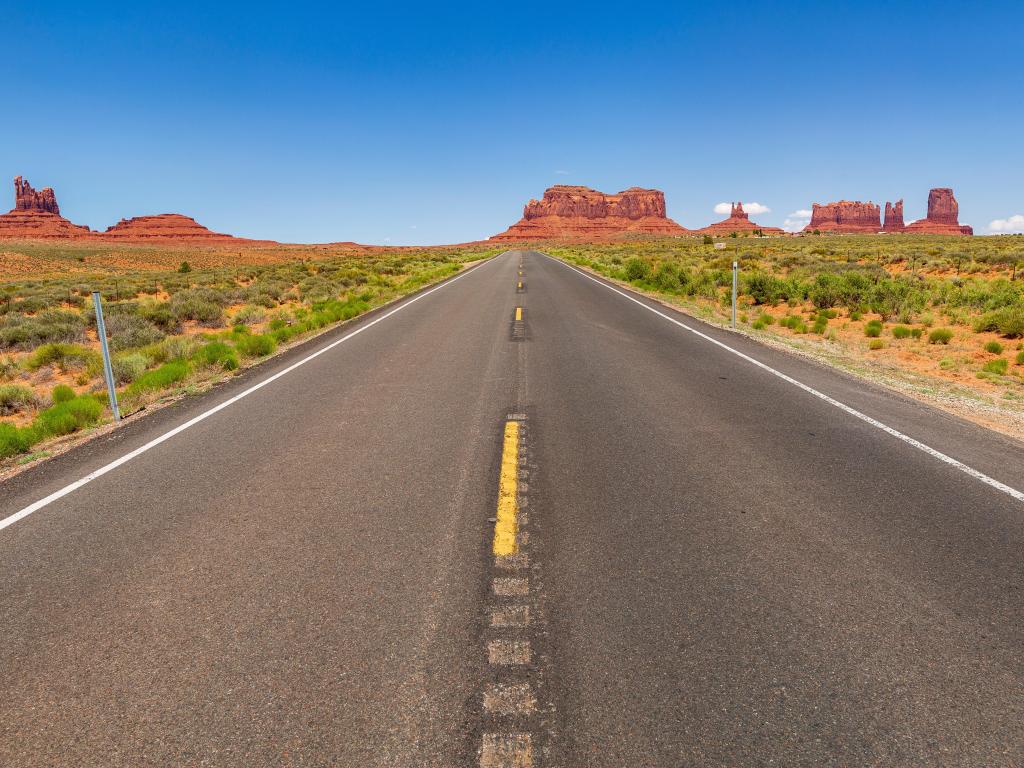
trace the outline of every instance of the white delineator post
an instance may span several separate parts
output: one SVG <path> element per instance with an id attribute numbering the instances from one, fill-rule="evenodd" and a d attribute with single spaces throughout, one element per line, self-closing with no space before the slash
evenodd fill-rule
<path id="1" fill-rule="evenodd" d="M 732 267 L 733 267 L 732 282 L 732 320 L 731 324 L 733 329 L 736 329 L 737 317 L 737 300 L 738 278 L 738 261 L 734 261 Z"/>
<path id="2" fill-rule="evenodd" d="M 110 405 L 115 422 L 120 421 L 121 417 L 119 412 L 111 361 L 101 303 L 101 293 L 95 290 L 92 294 L 96 317 L 97 333 L 101 346 L 106 384 L 108 391 Z"/>

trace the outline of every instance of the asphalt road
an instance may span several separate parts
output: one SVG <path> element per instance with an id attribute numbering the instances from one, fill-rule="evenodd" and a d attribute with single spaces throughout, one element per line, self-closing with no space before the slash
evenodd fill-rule
<path id="1" fill-rule="evenodd" d="M 262 381 L 357 328 L 366 330 L 0 532 L 0 766 L 264 765 L 415 766 L 513 765 L 514 757 L 480 747 L 504 731 L 528 734 L 534 766 L 1012 766 L 1024 763 L 1024 503 L 538 253 L 511 251 L 384 318 L 380 312 L 292 351 L 208 393 L 160 411 L 0 484 L 0 518 L 5 518 Z M 1024 487 L 1024 446 L 913 401 L 658 307 L 661 311 L 1010 487 Z M 522 418 L 522 496 L 529 597 L 500 596 L 491 546 L 505 420 Z M 531 605 L 531 660 L 509 673 L 537 696 L 534 713 L 505 720 L 480 706 L 496 675 L 490 610 L 518 599 Z"/>

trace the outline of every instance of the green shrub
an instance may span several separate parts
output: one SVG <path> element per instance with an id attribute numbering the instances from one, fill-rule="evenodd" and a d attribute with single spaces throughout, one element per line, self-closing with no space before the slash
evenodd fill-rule
<path id="1" fill-rule="evenodd" d="M 1007 372 L 1009 361 L 1004 358 L 998 358 L 1000 359 L 991 360 L 985 363 L 982 369 L 983 372 L 1001 375 L 1005 375 Z"/>
<path id="2" fill-rule="evenodd" d="M 820 314 L 815 318 L 812 329 L 815 334 L 823 335 L 827 328 L 828 322 L 828 318 Z"/>
<path id="3" fill-rule="evenodd" d="M 0 416 L 17 413 L 29 407 L 36 407 L 37 399 L 34 393 L 29 387 L 11 384 L 9 385 L 0 385 Z"/>
<path id="4" fill-rule="evenodd" d="M 679 292 L 681 285 L 677 268 L 672 262 L 663 262 L 659 266 L 654 275 L 654 284 L 660 290 L 666 292 Z"/>
<path id="5" fill-rule="evenodd" d="M 23 428 L 18 428 L 8 423 L 0 422 L 0 459 L 8 458 L 27 451 L 38 439 L 36 432 L 31 427 Z"/>
<path id="6" fill-rule="evenodd" d="M 861 320 L 862 316 L 862 312 L 855 310 L 851 310 L 849 314 L 851 321 L 857 321 Z"/>
<path id="7" fill-rule="evenodd" d="M 242 307 L 232 316 L 232 324 L 238 324 L 251 325 L 261 323 L 266 319 L 266 312 L 263 307 L 255 306 L 250 304 Z"/>
<path id="8" fill-rule="evenodd" d="M 48 343 L 37 348 L 26 360 L 26 367 L 30 370 L 36 370 L 41 367 L 53 364 L 63 371 L 85 368 L 91 362 L 99 359 L 99 354 L 80 345 L 61 343 Z"/>
<path id="9" fill-rule="evenodd" d="M 626 260 L 625 269 L 626 279 L 631 282 L 638 282 L 645 281 L 650 278 L 650 266 L 645 260 L 635 257 Z"/>
<path id="10" fill-rule="evenodd" d="M 922 338 L 923 334 L 923 328 L 913 328 L 911 331 L 911 335 L 913 339 L 918 339 Z"/>
<path id="11" fill-rule="evenodd" d="M 1024 350 L 1020 350 L 1015 357 L 1015 361 L 1017 365 L 1024 365 Z"/>
<path id="12" fill-rule="evenodd" d="M 271 354 L 276 348 L 276 343 L 273 337 L 269 335 L 263 335 L 254 334 L 250 335 L 239 335 L 235 340 L 235 344 L 238 350 L 243 356 L 252 357 L 259 357 Z"/>
<path id="13" fill-rule="evenodd" d="M 891 332 L 894 338 L 903 339 L 910 337 L 912 334 L 912 329 L 906 326 L 899 325 L 892 328 Z"/>
<path id="14" fill-rule="evenodd" d="M 59 310 L 46 310 L 33 317 L 19 314 L 8 314 L 0 319 L 0 348 L 12 348 L 31 349 L 45 343 L 67 343 L 82 340 L 86 324 L 85 321 L 78 313 Z"/>
<path id="15" fill-rule="evenodd" d="M 177 271 L 182 274 L 191 273 L 192 269 L 190 265 L 187 261 L 183 261 L 180 265 Z"/>
<path id="16" fill-rule="evenodd" d="M 181 291 L 173 295 L 170 302 L 170 308 L 174 315 L 179 321 L 192 320 L 208 327 L 218 327 L 223 325 L 223 310 L 226 300 L 223 294 L 208 288 L 195 288 Z"/>
<path id="17" fill-rule="evenodd" d="M 58 403 L 40 413 L 33 423 L 33 427 L 40 439 L 52 436 L 59 436 L 69 434 L 97 422 L 102 414 L 103 410 L 103 404 L 93 396 L 83 395 L 70 400 Z"/>
<path id="18" fill-rule="evenodd" d="M 869 343 L 869 350 L 878 350 L 884 348 L 884 342 L 879 338 L 872 338 Z"/>
<path id="19" fill-rule="evenodd" d="M 998 342 L 993 340 L 988 342 L 984 344 L 983 348 L 986 352 L 998 355 L 1003 352 L 1003 345 Z"/>
<path id="20" fill-rule="evenodd" d="M 987 313 L 977 320 L 974 326 L 975 332 L 995 331 L 1009 338 L 1018 338 L 1024 336 L 1024 307 L 1005 307 Z"/>
<path id="21" fill-rule="evenodd" d="M 952 330 L 944 328 L 933 329 L 929 335 L 928 340 L 930 344 L 948 344 L 954 335 Z"/>
<path id="22" fill-rule="evenodd" d="M 68 385 L 61 384 L 56 386 L 53 390 L 51 396 L 52 403 L 58 403 L 67 402 L 74 399 L 77 396 L 74 390 Z"/>
<path id="23" fill-rule="evenodd" d="M 161 390 L 185 379 L 189 372 L 189 365 L 183 360 L 172 360 L 151 371 L 147 372 L 140 376 L 127 388 L 126 393 L 129 397 L 136 396 L 144 392 Z"/>
<path id="24" fill-rule="evenodd" d="M 111 349 L 116 351 L 146 346 L 161 341 L 165 336 L 164 332 L 148 320 L 138 315 L 124 314 L 126 315 L 114 315 L 105 321 Z"/>
<path id="25" fill-rule="evenodd" d="M 111 365 L 115 381 L 119 385 L 130 384 L 143 374 L 149 366 L 149 358 L 146 354 L 138 352 L 119 354 L 112 357 Z"/>
<path id="26" fill-rule="evenodd" d="M 239 366 L 239 361 L 236 351 L 230 346 L 223 342 L 213 342 L 202 347 L 195 353 L 194 358 L 197 362 L 210 366 L 220 366 L 225 370 L 236 370 Z"/>
<path id="27" fill-rule="evenodd" d="M 872 338 L 875 338 L 880 336 L 883 329 L 883 325 L 881 321 L 877 319 L 872 319 L 865 324 L 864 331 L 865 335 Z"/>

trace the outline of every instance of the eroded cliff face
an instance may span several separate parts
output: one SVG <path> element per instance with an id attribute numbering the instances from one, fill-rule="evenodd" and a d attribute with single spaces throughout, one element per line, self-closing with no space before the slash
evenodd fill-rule
<path id="1" fill-rule="evenodd" d="M 804 232 L 818 230 L 822 232 L 875 233 L 881 231 L 880 207 L 872 202 L 850 201 L 843 200 L 822 205 L 817 203 L 813 203 L 811 222 L 805 227 Z"/>
<path id="2" fill-rule="evenodd" d="M 179 214 L 161 214 L 124 219 L 97 236 L 107 239 L 131 240 L 136 241 L 167 240 L 203 242 L 221 242 L 238 240 L 234 236 L 213 232 L 190 217 Z"/>
<path id="3" fill-rule="evenodd" d="M 19 176 L 14 179 L 15 193 L 15 211 L 35 211 L 60 215 L 60 211 L 52 188 L 45 188 L 41 191 L 36 191 L 23 177 Z"/>
<path id="4" fill-rule="evenodd" d="M 19 176 L 14 179 L 15 195 L 15 207 L 8 213 L 0 216 L 0 239 L 71 239 L 85 237 L 91 234 L 88 227 L 76 225 L 61 216 L 53 188 L 46 188 L 37 192 L 28 181 Z"/>
<path id="5" fill-rule="evenodd" d="M 665 200 L 662 191 L 634 187 L 615 194 L 607 194 L 582 186 L 556 185 L 546 190 L 541 200 L 530 200 L 525 206 L 522 219 L 506 231 L 490 239 L 497 240 L 609 239 L 627 233 L 643 233 L 659 235 L 681 235 L 688 231 L 666 216 Z"/>
<path id="6" fill-rule="evenodd" d="M 778 234 L 784 231 L 779 228 L 762 226 L 750 221 L 748 212 L 744 211 L 742 202 L 731 203 L 730 216 L 726 219 L 695 231 L 701 234 L 720 235 L 728 235 L 734 232 L 740 233 L 758 230 L 765 234 Z"/>
<path id="7" fill-rule="evenodd" d="M 905 231 L 914 233 L 958 235 L 973 235 L 973 228 L 967 225 L 960 225 L 958 221 L 958 203 L 951 188 L 934 188 L 929 191 L 928 204 L 928 212 L 926 218 L 913 222 L 906 227 Z"/>
<path id="8" fill-rule="evenodd" d="M 903 200 L 901 199 L 894 204 L 890 202 L 886 202 L 882 230 L 886 232 L 895 233 L 904 231 Z"/>

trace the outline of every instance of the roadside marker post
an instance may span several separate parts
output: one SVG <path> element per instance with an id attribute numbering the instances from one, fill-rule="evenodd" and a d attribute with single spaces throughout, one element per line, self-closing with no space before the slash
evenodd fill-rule
<path id="1" fill-rule="evenodd" d="M 731 304 L 732 308 L 731 326 L 735 330 L 737 321 L 737 299 L 738 277 L 738 261 L 734 261 L 732 267 L 732 300 Z"/>
<path id="2" fill-rule="evenodd" d="M 101 303 L 101 293 L 93 290 L 92 295 L 95 309 L 97 329 L 97 334 L 101 345 L 104 369 L 104 375 L 108 392 L 111 409 L 116 423 L 121 420 L 117 399 L 109 349 Z"/>

